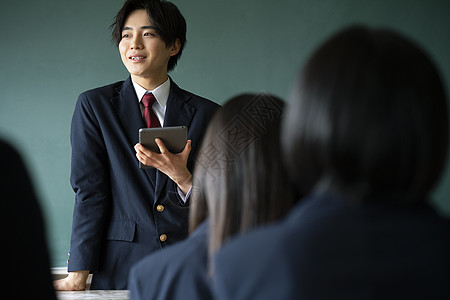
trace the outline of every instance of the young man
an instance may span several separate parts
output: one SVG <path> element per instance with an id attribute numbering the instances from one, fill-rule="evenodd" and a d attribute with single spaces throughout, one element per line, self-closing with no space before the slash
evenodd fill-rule
<path id="1" fill-rule="evenodd" d="M 186 22 L 176 6 L 170 2 L 146 0 L 128 0 L 117 14 L 113 28 L 113 37 L 117 43 L 122 60 L 131 76 L 127 80 L 85 92 L 80 95 L 74 113 L 71 132 L 72 154 L 71 184 L 76 194 L 74 209 L 68 278 L 54 282 L 57 290 L 85 290 L 88 273 L 94 273 L 90 289 L 126 289 L 128 273 L 131 265 L 146 255 L 163 247 L 184 239 L 188 232 L 188 204 L 192 178 L 191 174 L 196 154 L 208 123 L 219 105 L 181 89 L 166 74 L 174 68 L 182 52 L 186 39 Z M 187 126 L 189 140 L 181 154 L 171 154 L 159 140 L 160 154 L 150 151 L 137 143 L 139 128 L 150 126 L 147 122 L 150 115 L 151 127 Z M 150 92 L 156 100 L 153 105 L 144 107 L 144 100 Z M 156 168 L 143 170 L 139 168 L 139 162 Z"/>

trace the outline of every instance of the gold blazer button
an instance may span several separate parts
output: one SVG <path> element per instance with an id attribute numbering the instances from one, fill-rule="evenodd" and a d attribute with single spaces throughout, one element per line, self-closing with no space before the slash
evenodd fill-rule
<path id="1" fill-rule="evenodd" d="M 167 235 L 165 234 L 161 234 L 160 237 L 159 236 L 161 242 L 165 242 L 167 239 Z"/>

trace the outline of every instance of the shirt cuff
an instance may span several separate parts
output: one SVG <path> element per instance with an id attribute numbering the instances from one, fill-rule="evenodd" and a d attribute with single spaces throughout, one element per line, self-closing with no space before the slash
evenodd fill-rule
<path id="1" fill-rule="evenodd" d="M 186 195 L 185 195 L 179 187 L 177 184 L 177 188 L 178 194 L 183 202 L 185 204 L 191 193 L 192 187 L 191 187 Z"/>

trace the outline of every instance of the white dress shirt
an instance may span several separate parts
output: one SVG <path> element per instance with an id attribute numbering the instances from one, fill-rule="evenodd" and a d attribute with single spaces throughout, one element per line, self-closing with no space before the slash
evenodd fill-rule
<path id="1" fill-rule="evenodd" d="M 164 83 L 157 87 L 153 90 L 149 91 L 145 89 L 135 82 L 133 80 L 132 82 L 135 89 L 138 101 L 139 101 L 142 115 L 144 111 L 144 107 L 142 101 L 143 96 L 147 93 L 152 93 L 156 100 L 152 107 L 152 109 L 155 113 L 159 120 L 162 127 L 164 126 L 164 121 L 166 106 L 168 99 L 170 91 L 170 79 L 168 78 Z"/>

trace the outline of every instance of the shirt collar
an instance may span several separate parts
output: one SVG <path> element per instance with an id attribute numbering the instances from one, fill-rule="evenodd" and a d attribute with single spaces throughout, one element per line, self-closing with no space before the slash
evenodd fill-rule
<path id="1" fill-rule="evenodd" d="M 157 101 L 162 108 L 166 108 L 165 107 L 167 103 L 170 91 L 170 79 L 168 78 L 164 83 L 157 87 L 153 90 L 149 91 L 140 86 L 140 85 L 132 80 L 132 81 L 139 103 L 144 95 L 144 94 L 148 93 L 152 93 L 155 97 Z"/>

